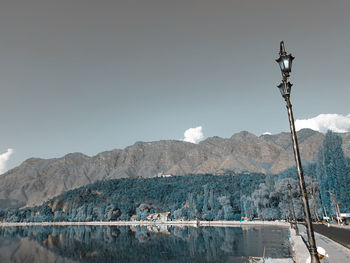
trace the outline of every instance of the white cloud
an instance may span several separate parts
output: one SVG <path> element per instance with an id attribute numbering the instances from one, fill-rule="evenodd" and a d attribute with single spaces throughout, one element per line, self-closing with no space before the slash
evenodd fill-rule
<path id="1" fill-rule="evenodd" d="M 310 129 L 324 133 L 328 131 L 326 130 L 331 130 L 335 132 L 341 133 L 348 132 L 350 131 L 350 114 L 346 116 L 338 114 L 321 114 L 313 118 L 301 120 L 296 120 L 295 124 L 296 128 L 296 130 L 299 130 L 305 128 L 310 128 Z"/>
<path id="2" fill-rule="evenodd" d="M 14 153 L 14 150 L 12 149 L 8 149 L 6 153 L 0 154 L 0 174 L 4 174 L 2 173 L 6 172 L 6 167 L 7 161 L 8 161 L 10 156 Z"/>
<path id="3" fill-rule="evenodd" d="M 272 133 L 270 132 L 265 132 L 261 135 L 272 135 Z"/>
<path id="4" fill-rule="evenodd" d="M 197 143 L 202 140 L 204 139 L 203 131 L 202 130 L 202 126 L 199 126 L 195 128 L 190 128 L 185 131 L 184 134 L 184 141 L 193 143 Z"/>

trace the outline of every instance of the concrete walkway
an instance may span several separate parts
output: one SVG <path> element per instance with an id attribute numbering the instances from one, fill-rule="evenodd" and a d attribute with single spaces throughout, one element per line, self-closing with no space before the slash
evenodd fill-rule
<path id="1" fill-rule="evenodd" d="M 328 254 L 329 255 L 328 262 L 333 263 L 346 263 L 350 262 L 350 249 L 347 248 L 324 236 L 318 233 L 315 233 L 316 243 L 316 245 L 324 248 Z M 300 234 L 304 237 L 305 241 L 307 238 L 306 229 L 304 225 L 298 225 L 298 226 Z M 301 262 L 299 263 L 303 263 L 305 262 Z M 323 261 L 326 262 L 328 261 Z"/>

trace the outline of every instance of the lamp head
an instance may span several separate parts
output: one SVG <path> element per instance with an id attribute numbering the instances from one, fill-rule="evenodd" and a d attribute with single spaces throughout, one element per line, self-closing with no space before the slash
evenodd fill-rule
<path id="1" fill-rule="evenodd" d="M 290 54 L 287 55 L 286 51 L 285 50 L 284 43 L 282 40 L 280 43 L 280 50 L 279 54 L 280 56 L 276 61 L 279 65 L 283 76 L 289 77 L 289 73 L 291 72 L 292 66 L 292 62 L 294 59 L 294 57 Z"/>
<path id="2" fill-rule="evenodd" d="M 292 84 L 289 82 L 284 81 L 277 86 L 279 89 L 282 96 L 282 97 L 286 98 L 287 96 L 289 97 L 290 95 Z"/>

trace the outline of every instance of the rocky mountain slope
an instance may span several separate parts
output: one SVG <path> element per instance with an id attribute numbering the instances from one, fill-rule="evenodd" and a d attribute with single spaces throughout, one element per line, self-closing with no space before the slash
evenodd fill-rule
<path id="1" fill-rule="evenodd" d="M 36 205 L 65 191 L 99 180 L 104 180 L 127 177 L 152 177 L 163 175 L 204 174 L 202 173 L 220 174 L 228 171 L 239 172 L 246 171 L 250 172 L 277 173 L 294 165 L 294 158 L 290 133 L 282 133 L 275 135 L 263 135 L 258 137 L 244 130 L 228 139 L 213 136 L 197 144 L 180 141 L 167 140 L 152 142 L 138 142 L 122 150 L 118 149 L 101 153 L 92 157 L 79 153 L 71 153 L 61 158 L 49 159 L 30 158 L 17 167 L 0 176 L 0 207 L 27 206 Z M 305 163 L 313 161 L 324 138 L 324 134 L 307 129 L 298 132 L 298 137 L 302 159 Z M 343 138 L 343 148 L 346 155 L 350 157 L 350 134 L 340 134 Z"/>

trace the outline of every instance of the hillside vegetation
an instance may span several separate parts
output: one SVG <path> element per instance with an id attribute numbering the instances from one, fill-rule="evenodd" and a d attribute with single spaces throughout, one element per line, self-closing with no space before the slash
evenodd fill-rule
<path id="1" fill-rule="evenodd" d="M 66 221 L 95 221 L 130 220 L 133 214 L 136 220 L 145 220 L 149 214 L 157 212 L 171 212 L 170 220 L 191 219 L 214 220 L 238 220 L 243 216 L 248 218 L 275 219 L 289 218 L 292 204 L 295 208 L 296 215 L 299 219 L 303 218 L 303 213 L 297 176 L 295 168 L 290 168 L 276 175 L 267 175 L 259 173 L 239 174 L 230 173 L 222 175 L 191 175 L 149 178 L 129 178 L 101 181 L 68 191 L 38 206 L 17 210 L 6 209 L 0 211 L 0 218 L 5 221 L 15 222 Z M 316 162 L 304 166 L 304 172 L 310 201 L 311 213 L 314 219 L 321 219 L 325 215 L 336 215 L 334 203 L 338 202 L 341 212 L 350 212 L 350 161 L 345 156 L 342 149 L 342 140 L 340 136 L 332 132 L 328 132 L 317 156 Z M 293 187 L 289 193 L 288 183 Z"/>

